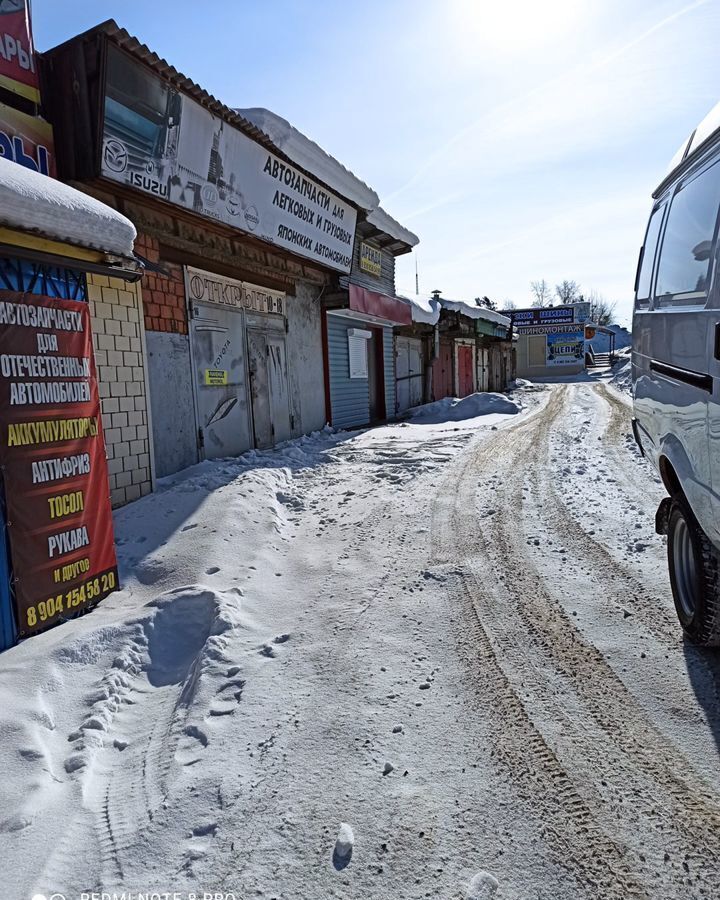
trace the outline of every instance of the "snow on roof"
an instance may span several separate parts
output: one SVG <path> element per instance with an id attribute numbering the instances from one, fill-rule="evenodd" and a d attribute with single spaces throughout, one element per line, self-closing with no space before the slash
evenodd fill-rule
<path id="1" fill-rule="evenodd" d="M 509 328 L 511 324 L 511 319 L 496 311 L 480 306 L 468 304 L 463 301 L 453 301 L 440 296 L 439 300 L 442 307 L 449 310 L 455 311 L 470 318 L 477 319 L 482 319 L 496 324 L 505 328 Z"/>
<path id="2" fill-rule="evenodd" d="M 419 239 L 415 234 L 404 227 L 389 215 L 383 208 L 379 206 L 368 214 L 367 221 L 372 225 L 395 239 L 403 242 L 411 247 L 415 246 L 419 243 Z"/>
<path id="3" fill-rule="evenodd" d="M 136 230 L 132 222 L 105 204 L 61 182 L 0 157 L 0 224 L 25 231 L 38 233 L 55 240 L 128 257 L 132 256 Z"/>
<path id="4" fill-rule="evenodd" d="M 434 325 L 438 322 L 440 310 L 440 304 L 433 298 L 428 298 L 417 296 L 408 296 L 398 295 L 399 298 L 408 302 L 411 306 L 412 320 L 419 323 Z"/>
<path id="5" fill-rule="evenodd" d="M 340 195 L 365 210 L 372 210 L 379 206 L 379 197 L 373 190 L 317 144 L 293 126 L 285 119 L 273 112 L 263 108 L 235 109 L 235 112 L 263 132 L 275 146 L 299 166 L 323 182 Z"/>

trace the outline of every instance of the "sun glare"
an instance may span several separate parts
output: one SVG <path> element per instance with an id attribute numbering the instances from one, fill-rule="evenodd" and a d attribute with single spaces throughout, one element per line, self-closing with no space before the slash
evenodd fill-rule
<path id="1" fill-rule="evenodd" d="M 577 25 L 584 4 L 573 0 L 511 0 L 505 3 L 494 0 L 453 0 L 450 6 L 450 27 L 463 52 L 503 56 L 522 54 L 557 44 L 569 35 Z"/>

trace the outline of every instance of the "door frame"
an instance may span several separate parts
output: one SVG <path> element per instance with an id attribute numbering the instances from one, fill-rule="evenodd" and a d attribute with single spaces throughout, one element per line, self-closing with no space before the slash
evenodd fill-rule
<path id="1" fill-rule="evenodd" d="M 382 422 L 387 420 L 387 410 L 385 384 L 385 375 L 384 354 L 385 350 L 384 341 L 384 328 L 380 326 L 367 324 L 367 329 L 371 331 L 373 335 L 372 343 L 375 353 L 374 365 L 377 390 L 377 399 L 376 422 Z M 368 379 L 368 401 L 370 401 L 369 393 L 370 383 L 370 379 Z"/>

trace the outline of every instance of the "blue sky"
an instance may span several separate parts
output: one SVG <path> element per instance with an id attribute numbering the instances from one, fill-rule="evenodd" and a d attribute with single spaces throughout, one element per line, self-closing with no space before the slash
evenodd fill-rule
<path id="1" fill-rule="evenodd" d="M 439 287 L 447 297 L 470 299 L 481 294 L 523 305 L 530 300 L 529 281 L 543 277 L 553 284 L 568 277 L 618 303 L 618 319 L 629 322 L 635 265 L 653 190 L 678 146 L 720 97 L 720 4 L 712 0 L 634 0 L 515 0 L 443 0 L 366 0 L 361 4 L 311 0 L 216 0 L 199 3 L 182 0 L 107 0 L 33 0 L 35 43 L 42 51 L 110 17 L 230 106 L 265 106 L 283 115 L 377 190 L 387 210 L 422 239 L 415 254 L 398 259 L 397 290 L 413 291 L 416 255 L 422 293 Z"/>

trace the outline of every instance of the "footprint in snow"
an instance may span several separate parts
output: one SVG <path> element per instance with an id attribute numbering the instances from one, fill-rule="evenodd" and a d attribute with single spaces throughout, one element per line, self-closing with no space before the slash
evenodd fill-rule
<path id="1" fill-rule="evenodd" d="M 193 523 L 185 526 L 180 531 L 185 532 L 193 529 L 197 527 L 197 523 Z"/>
<path id="2" fill-rule="evenodd" d="M 485 900 L 494 896 L 499 886 L 497 879 L 487 871 L 482 870 L 473 876 L 468 886 L 467 892 L 466 896 L 467 900 Z"/>
<path id="3" fill-rule="evenodd" d="M 333 865 L 336 870 L 340 871 L 349 865 L 351 860 L 354 846 L 354 834 L 350 825 L 346 823 L 341 823 L 333 852 Z"/>
<path id="4" fill-rule="evenodd" d="M 211 566 L 206 570 L 205 574 L 208 575 L 213 575 L 219 572 L 220 571 L 220 567 L 216 566 Z"/>

